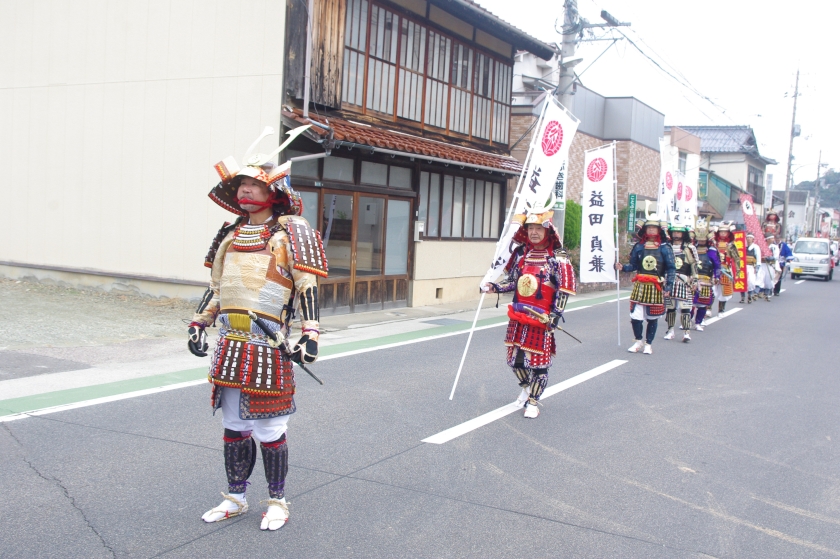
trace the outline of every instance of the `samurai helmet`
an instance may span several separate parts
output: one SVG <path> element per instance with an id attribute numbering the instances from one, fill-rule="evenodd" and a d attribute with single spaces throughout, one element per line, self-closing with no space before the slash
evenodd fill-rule
<path id="1" fill-rule="evenodd" d="M 660 228 L 660 230 L 664 231 L 667 229 L 668 225 L 667 221 L 662 221 L 656 213 L 652 214 L 649 211 L 650 200 L 645 200 L 645 218 L 644 227 L 651 226 L 656 226 Z"/>
<path id="2" fill-rule="evenodd" d="M 241 167 L 231 155 L 214 166 L 221 180 L 211 191 L 208 196 L 221 207 L 237 215 L 244 216 L 248 213 L 240 208 L 237 198 L 237 191 L 243 177 L 249 177 L 265 183 L 274 201 L 275 211 L 283 215 L 300 215 L 302 211 L 302 202 L 299 194 L 292 189 L 290 182 L 291 161 L 278 166 L 271 160 L 279 154 L 300 134 L 312 125 L 307 125 L 289 131 L 286 141 L 269 154 L 254 153 L 261 141 L 275 133 L 273 127 L 266 126 L 258 138 L 250 145 L 243 158 Z"/>
<path id="3" fill-rule="evenodd" d="M 544 204 L 526 204 L 525 212 L 521 214 L 517 214 L 513 216 L 512 221 L 516 222 L 523 226 L 530 224 L 539 224 L 546 228 L 551 224 L 554 212 L 553 210 L 556 200 L 556 195 L 552 192 L 548 199 Z"/>
<path id="4" fill-rule="evenodd" d="M 777 211 L 773 209 L 768 209 L 765 217 L 765 221 L 772 221 L 777 223 L 780 222 L 780 217 Z"/>
<path id="5" fill-rule="evenodd" d="M 701 217 L 697 219 L 695 227 L 696 234 L 697 240 L 703 241 L 712 240 L 714 236 L 709 223 L 705 217 Z"/>

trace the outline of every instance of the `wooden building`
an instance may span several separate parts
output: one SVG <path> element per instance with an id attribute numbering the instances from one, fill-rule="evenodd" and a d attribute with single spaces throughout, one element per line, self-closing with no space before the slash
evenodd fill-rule
<path id="1" fill-rule="evenodd" d="M 416 306 L 477 298 L 479 280 L 490 263 L 504 217 L 508 191 L 522 167 L 510 154 L 511 92 L 515 51 L 525 50 L 550 59 L 554 49 L 507 24 L 469 0 L 313 0 L 311 44 L 307 45 L 307 5 L 304 1 L 287 3 L 287 46 L 283 124 L 289 128 L 312 124 L 285 155 L 293 160 L 292 185 L 303 194 L 306 218 L 321 230 L 330 267 L 330 278 L 321 281 L 321 312 L 354 312 L 406 305 Z M 307 92 L 307 46 L 311 51 Z"/>

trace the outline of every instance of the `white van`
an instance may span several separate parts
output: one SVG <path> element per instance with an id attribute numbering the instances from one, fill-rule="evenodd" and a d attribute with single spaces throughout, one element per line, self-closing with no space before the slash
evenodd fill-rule
<path id="1" fill-rule="evenodd" d="M 797 279 L 801 275 L 811 275 L 820 276 L 827 281 L 832 280 L 834 264 L 829 239 L 825 238 L 810 238 L 800 237 L 792 248 L 793 256 L 790 261 L 791 279 Z"/>

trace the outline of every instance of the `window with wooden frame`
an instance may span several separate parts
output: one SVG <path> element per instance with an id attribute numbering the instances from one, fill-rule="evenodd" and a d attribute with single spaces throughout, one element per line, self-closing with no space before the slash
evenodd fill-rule
<path id="1" fill-rule="evenodd" d="M 426 171 L 420 173 L 419 198 L 419 220 L 425 223 L 425 237 L 445 239 L 479 239 L 494 240 L 498 238 L 501 220 L 502 183 L 498 182 Z"/>
<path id="2" fill-rule="evenodd" d="M 460 135 L 485 143 L 490 141 L 507 146 L 509 138 L 512 74 L 512 65 L 463 42 L 368 0 L 347 0 L 342 100 L 346 108 L 364 113 L 369 111 L 393 121 L 402 120 Z"/>
<path id="3" fill-rule="evenodd" d="M 512 68 L 498 61 L 494 61 L 494 67 L 493 122 L 493 130 L 492 141 L 499 143 L 508 144 L 509 140 L 509 128 L 510 112 L 512 77 Z"/>
<path id="4" fill-rule="evenodd" d="M 400 26 L 400 59 L 399 86 L 397 106 L 397 116 L 408 120 L 420 122 L 422 117 L 423 85 L 426 55 L 426 29 L 412 21 L 402 18 Z"/>
<path id="5" fill-rule="evenodd" d="M 471 92 L 473 63 L 472 49 L 460 44 L 455 44 L 452 60 L 451 81 L 452 89 L 450 95 L 450 130 L 461 134 L 470 135 Z"/>
<path id="6" fill-rule="evenodd" d="M 342 101 L 351 105 L 363 106 L 366 52 L 368 24 L 368 0 L 348 0 L 346 13 L 345 30 L 345 42 L 342 87 Z"/>
<path id="7" fill-rule="evenodd" d="M 447 128 L 447 106 L 449 74 L 452 45 L 452 40 L 438 33 L 430 31 L 428 43 L 428 61 L 425 86 L 425 124 L 441 128 Z"/>
<path id="8" fill-rule="evenodd" d="M 377 5 L 371 5 L 367 76 L 367 99 L 366 108 L 390 115 L 394 114 L 394 98 L 397 56 L 397 44 L 398 36 L 397 29 L 399 17 L 387 10 Z"/>
<path id="9" fill-rule="evenodd" d="M 473 117 L 472 135 L 479 138 L 490 139 L 491 92 L 492 78 L 492 60 L 487 56 L 483 54 L 477 53 L 475 65 L 474 78 L 474 89 L 472 119 Z"/>

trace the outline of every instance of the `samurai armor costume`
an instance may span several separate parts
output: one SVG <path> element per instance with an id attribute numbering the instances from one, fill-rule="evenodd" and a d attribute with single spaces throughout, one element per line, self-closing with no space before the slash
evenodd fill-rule
<path id="1" fill-rule="evenodd" d="M 734 279 L 737 275 L 739 271 L 739 260 L 738 251 L 732 240 L 732 233 L 735 229 L 734 224 L 727 222 L 723 222 L 718 226 L 711 228 L 715 238 L 715 245 L 720 259 L 721 271 L 719 285 L 715 286 L 715 298 L 718 299 L 718 312 L 724 312 L 726 304 L 731 298 L 734 292 Z"/>
<path id="2" fill-rule="evenodd" d="M 681 328 L 687 332 L 691 327 L 691 319 L 690 314 L 695 292 L 694 286 L 698 283 L 697 264 L 698 256 L 695 248 L 692 244 L 683 243 L 681 238 L 672 245 L 676 272 L 674 284 L 669 297 L 666 300 L 666 320 L 670 334 L 676 322 L 676 314 L 679 309 L 681 316 Z"/>
<path id="3" fill-rule="evenodd" d="M 302 216 L 300 197 L 290 186 L 290 162 L 278 167 L 269 161 L 288 144 L 282 145 L 270 155 L 250 155 L 259 142 L 274 131 L 268 127 L 249 149 L 241 170 L 233 158 L 228 158 L 215 166 L 222 181 L 208 194 L 217 204 L 240 216 L 233 224 L 225 223 L 213 241 L 205 262 L 211 269 L 210 285 L 195 314 L 190 327 L 205 329 L 218 321 L 219 337 L 212 356 L 208 379 L 213 386 L 211 402 L 214 413 L 221 407 L 223 417 L 225 466 L 230 494 L 224 497 L 239 506 L 232 514 L 240 514 L 248 510 L 243 496 L 257 456 L 255 439 L 260 443 L 270 498 L 269 511 L 276 526 L 281 527 L 287 517 L 275 518 L 277 510 L 288 510 L 283 499 L 288 462 L 286 431 L 289 415 L 296 411 L 295 401 L 296 383 L 287 341 L 297 299 L 301 314 L 301 343 L 314 344 L 312 356 L 317 356 L 319 321 L 317 277 L 327 277 L 328 267 L 319 232 L 312 229 Z M 237 197 L 243 177 L 251 177 L 248 188 L 265 188 L 268 198 L 266 202 L 242 201 L 243 206 L 261 208 L 259 215 L 270 215 L 264 223 L 248 223 L 253 215 L 240 208 Z M 224 502 L 204 515 L 205 522 L 213 522 L 229 517 L 227 506 Z"/>
<path id="4" fill-rule="evenodd" d="M 269 339 L 261 327 L 249 317 L 248 312 L 253 312 L 272 333 L 284 341 L 288 336 L 295 295 L 299 294 L 304 317 L 302 332 L 317 335 L 318 329 L 317 286 L 311 258 L 299 263 L 297 257 L 309 244 L 316 247 L 322 263 L 326 263 L 318 232 L 311 229 L 303 218 L 298 216 L 280 216 L 272 227 L 240 224 L 221 241 L 212 270 L 210 290 L 214 295 L 192 321 L 207 327 L 218 319 L 220 325 L 219 338 L 211 363 L 209 378 L 214 387 L 238 388 L 241 392 L 240 415 L 241 419 L 261 419 L 294 413 L 295 379 L 289 355 Z M 221 393 L 214 389 L 212 401 L 214 409 L 219 409 Z M 297 243 L 289 233 L 289 229 L 297 231 Z"/>
<path id="5" fill-rule="evenodd" d="M 630 254 L 630 262 L 622 267 L 623 272 L 635 272 L 633 289 L 630 296 L 630 311 L 631 323 L 636 342 L 629 351 L 638 353 L 644 335 L 645 353 L 650 353 L 650 346 L 654 339 L 657 328 L 658 318 L 665 313 L 665 303 L 664 292 L 670 292 L 673 288 L 675 280 L 675 262 L 672 247 L 665 242 L 664 229 L 656 216 L 647 216 L 641 240 L 634 245 Z M 657 231 L 654 235 L 645 233 L 648 227 L 657 227 Z M 647 321 L 647 329 L 644 328 L 644 321 Z"/>
<path id="6" fill-rule="evenodd" d="M 547 384 L 548 370 L 556 353 L 556 344 L 553 329 L 563 312 L 569 296 L 576 293 L 576 281 L 572 265 L 551 222 L 553 199 L 545 207 L 531 210 L 528 214 L 514 216 L 521 226 L 512 240 L 520 245 L 513 253 L 505 268 L 505 275 L 498 284 L 492 284 L 497 293 L 514 292 L 513 303 L 509 305 L 508 312 L 509 321 L 504 342 L 507 348 L 507 363 L 513 370 L 521 387 L 527 392 L 528 405 L 536 405 Z M 527 224 L 539 224 L 545 228 L 545 239 L 536 246 L 527 238 Z M 526 417 L 537 417 L 529 414 L 526 405 Z"/>

